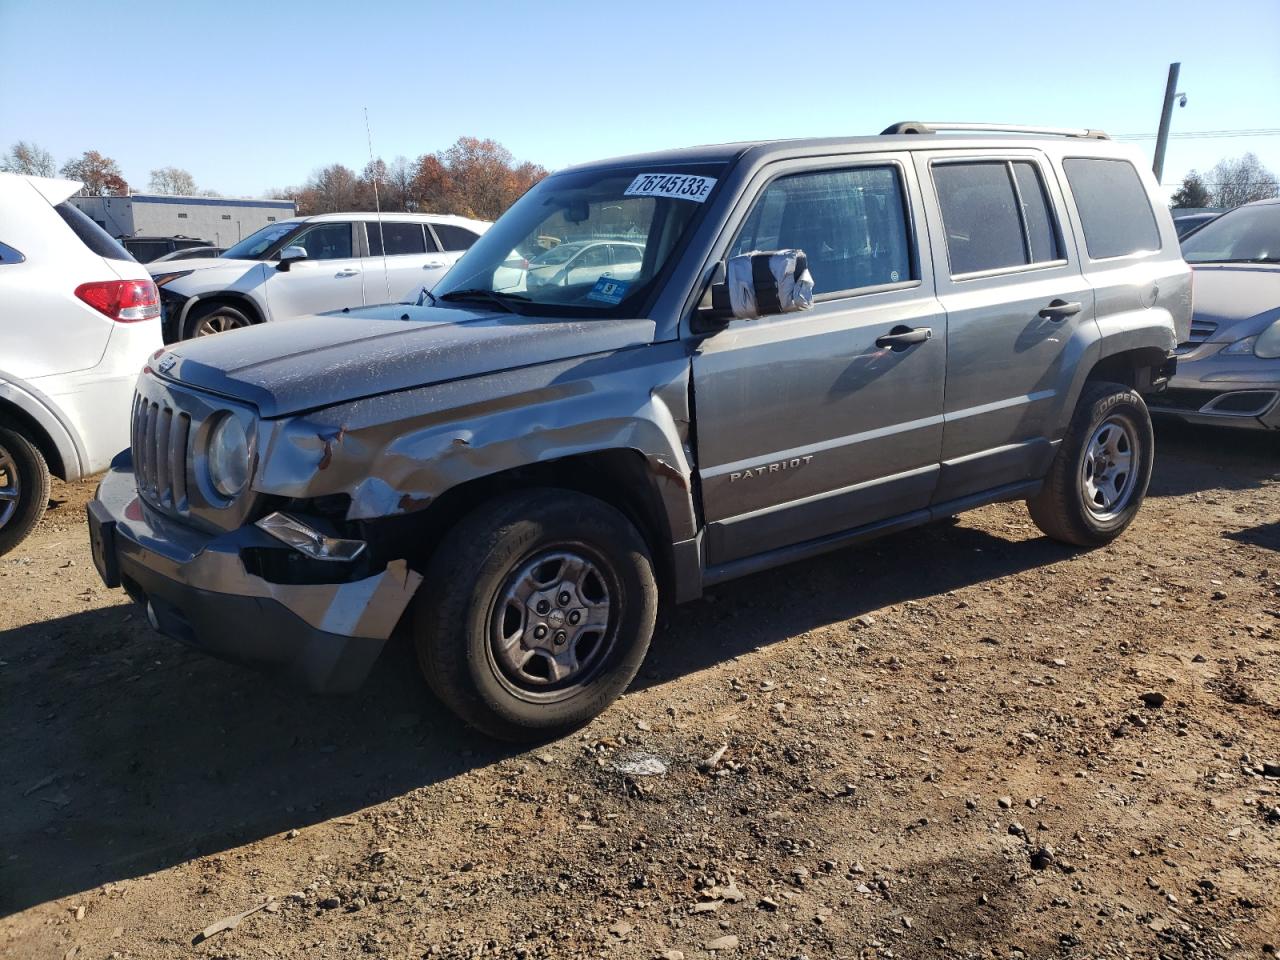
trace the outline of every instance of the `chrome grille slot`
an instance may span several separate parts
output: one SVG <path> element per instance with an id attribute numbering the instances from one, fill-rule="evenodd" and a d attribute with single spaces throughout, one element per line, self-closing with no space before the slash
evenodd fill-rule
<path id="1" fill-rule="evenodd" d="M 189 510 L 187 459 L 192 423 L 190 414 L 176 409 L 169 403 L 150 399 L 140 394 L 135 396 L 131 437 L 136 481 L 139 494 L 151 504 L 167 512 L 185 515 Z"/>
<path id="2" fill-rule="evenodd" d="M 171 466 L 173 505 L 179 512 L 186 513 L 189 508 L 187 489 L 187 453 L 191 422 L 190 414 L 179 412 L 175 417 L 169 453 Z"/>
<path id="3" fill-rule="evenodd" d="M 163 507 L 172 507 L 172 492 L 170 478 L 169 444 L 173 413 L 170 408 L 157 406 L 155 417 L 156 422 L 154 456 L 155 482 L 154 491 L 157 499 Z"/>

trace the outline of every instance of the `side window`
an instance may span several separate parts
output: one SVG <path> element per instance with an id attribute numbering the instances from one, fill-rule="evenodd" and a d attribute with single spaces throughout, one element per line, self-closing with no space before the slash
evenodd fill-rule
<path id="1" fill-rule="evenodd" d="M 313 227 L 291 240 L 288 245 L 302 246 L 307 252 L 309 259 L 319 260 L 347 259 L 353 257 L 352 242 L 352 228 L 350 223 L 325 223 Z"/>
<path id="2" fill-rule="evenodd" d="M 1046 191 L 1035 164 L 1028 161 L 977 161 L 973 162 L 939 162 L 931 169 L 944 224 L 952 276 L 1061 260 L 1061 255 L 1057 232 Z"/>
<path id="3" fill-rule="evenodd" d="M 613 244 L 611 247 L 614 263 L 618 265 L 634 266 L 638 267 L 642 261 L 642 251 L 638 247 L 627 244 Z"/>
<path id="4" fill-rule="evenodd" d="M 1058 235 L 1051 212 L 1051 206 L 1040 174 L 1035 164 L 1028 161 L 1017 161 L 1012 164 L 1024 223 L 1026 227 L 1031 263 L 1053 262 L 1064 258 L 1061 253 Z"/>
<path id="5" fill-rule="evenodd" d="M 914 271 L 905 201 L 899 172 L 895 166 L 869 166 L 845 170 L 798 174 L 781 177 L 766 186 L 731 248 L 731 256 L 756 250 L 800 249 L 805 252 L 818 295 L 917 279 Z"/>
<path id="6" fill-rule="evenodd" d="M 597 268 L 606 267 L 610 265 L 607 245 L 600 244 L 589 248 L 583 252 L 573 264 L 573 268 Z"/>
<path id="7" fill-rule="evenodd" d="M 446 251 L 458 251 L 468 249 L 478 239 L 478 235 L 467 229 L 451 224 L 438 224 L 432 224 L 442 245 Z"/>
<path id="8" fill-rule="evenodd" d="M 426 253 L 427 249 L 422 224 L 388 221 L 381 222 L 371 221 L 366 222 L 370 253 L 374 256 L 382 256 L 384 241 L 386 255 L 391 256 Z"/>
<path id="9" fill-rule="evenodd" d="M 1089 256 L 1096 260 L 1161 249 L 1159 233 L 1145 188 L 1132 164 L 1123 160 L 1077 158 L 1064 160 L 1063 165 L 1081 220 Z"/>
<path id="10" fill-rule="evenodd" d="M 6 265 L 24 262 L 25 258 L 22 253 L 0 241 L 0 265 Z"/>

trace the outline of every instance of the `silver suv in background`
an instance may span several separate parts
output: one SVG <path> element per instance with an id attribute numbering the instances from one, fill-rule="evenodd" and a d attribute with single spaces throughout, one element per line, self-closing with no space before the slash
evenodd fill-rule
<path id="1" fill-rule="evenodd" d="M 660 597 L 683 602 L 722 582 L 994 502 L 1025 499 L 1036 524 L 1056 540 L 1087 547 L 1109 543 L 1131 523 L 1148 489 L 1154 438 L 1142 396 L 1168 378 L 1191 318 L 1190 279 L 1169 215 L 1138 153 L 1093 131 L 1053 131 L 910 123 L 871 137 L 707 146 L 594 163 L 554 173 L 530 190 L 459 261 L 425 304 L 377 307 L 245 330 L 173 347 L 138 383 L 132 455 L 120 458 L 89 508 L 95 560 L 105 581 L 137 597 L 162 632 L 221 655 L 273 667 L 321 690 L 356 686 L 402 621 L 431 688 L 462 717 L 499 738 L 549 737 L 586 722 L 626 689 L 647 653 Z M 623 278 L 610 257 L 559 282 L 511 284 L 511 270 L 538 268 L 520 251 L 597 241 L 628 243 L 641 262 Z"/>

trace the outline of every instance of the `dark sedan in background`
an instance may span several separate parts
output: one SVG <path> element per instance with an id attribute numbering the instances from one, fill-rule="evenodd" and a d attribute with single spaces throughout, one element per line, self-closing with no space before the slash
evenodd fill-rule
<path id="1" fill-rule="evenodd" d="M 1201 227 L 1182 242 L 1183 255 L 1194 268 L 1194 310 L 1190 338 L 1179 347 L 1177 369 L 1166 390 L 1147 399 L 1152 413 L 1171 415 L 1189 422 L 1261 429 L 1280 429 L 1280 199 L 1257 201 L 1228 212 Z"/>

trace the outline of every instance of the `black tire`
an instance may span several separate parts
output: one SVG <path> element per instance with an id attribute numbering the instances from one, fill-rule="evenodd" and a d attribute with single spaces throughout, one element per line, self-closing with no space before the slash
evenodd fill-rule
<path id="1" fill-rule="evenodd" d="M 1069 426 L 1040 492 L 1027 502 L 1032 519 L 1046 535 L 1068 544 L 1093 548 L 1111 542 L 1130 525 L 1142 504 L 1150 480 L 1154 456 L 1154 436 L 1149 412 L 1141 396 L 1123 384 L 1107 382 L 1086 383 Z M 1116 468 L 1111 475 L 1100 477 L 1092 471 L 1087 479 L 1085 462 L 1098 463 L 1090 458 L 1090 444 L 1097 438 L 1117 445 L 1116 462 L 1130 464 L 1127 472 Z M 1108 467 L 1110 453 L 1099 459 L 1102 467 Z M 1109 508 L 1106 499 L 1114 493 L 1115 501 Z M 1091 497 L 1091 483 L 1100 491 Z M 1122 455 L 1128 447 L 1127 462 Z"/>
<path id="2" fill-rule="evenodd" d="M 413 634 L 419 663 L 430 688 L 448 707 L 473 726 L 495 738 L 527 742 L 557 737 L 576 729 L 606 709 L 630 684 L 646 655 L 654 627 L 659 597 L 650 556 L 642 536 L 624 515 L 596 498 L 565 490 L 539 489 L 501 496 L 464 517 L 439 543 L 413 607 Z M 542 589 L 557 600 L 544 616 L 536 613 L 537 592 L 516 603 L 508 593 L 554 571 Z M 565 604 L 565 583 L 555 580 L 571 574 L 562 557 L 577 557 L 590 570 L 573 587 L 573 600 Z M 562 683 L 553 682 L 556 642 L 560 656 L 582 657 L 580 673 L 567 673 Z M 607 616 L 608 626 L 592 641 L 592 608 L 596 617 Z M 502 633 L 520 638 L 503 655 Z M 604 598 L 604 607 L 588 607 L 588 593 Z M 514 666 L 510 660 L 528 657 L 528 666 Z M 577 629 L 547 625 L 577 623 Z M 543 631 L 542 640 L 533 640 L 537 628 Z M 541 671 L 547 679 L 530 676 Z"/>
<path id="3" fill-rule="evenodd" d="M 48 503 L 50 491 L 50 474 L 43 455 L 24 435 L 10 428 L 0 426 L 0 491 L 11 490 L 17 493 L 16 500 L 0 499 L 0 555 L 4 555 L 24 540 L 43 516 Z"/>
<path id="4" fill-rule="evenodd" d="M 180 339 L 187 340 L 228 330 L 252 326 L 257 321 L 243 310 L 223 302 L 215 302 L 194 307 L 184 321 Z M 222 329 L 208 329 L 212 327 Z"/>

